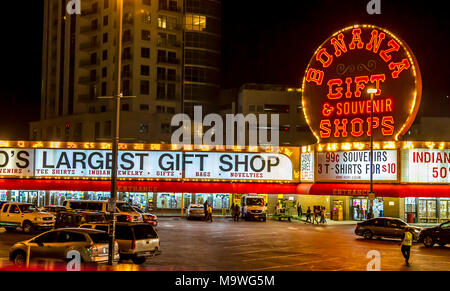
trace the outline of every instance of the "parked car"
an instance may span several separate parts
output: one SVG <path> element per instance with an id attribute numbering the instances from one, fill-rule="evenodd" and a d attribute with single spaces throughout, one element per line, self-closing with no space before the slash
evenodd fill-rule
<path id="1" fill-rule="evenodd" d="M 196 218 L 203 218 L 205 217 L 204 206 L 200 204 L 190 204 L 187 209 L 186 213 L 187 217 L 188 220 Z"/>
<path id="2" fill-rule="evenodd" d="M 83 224 L 93 222 L 104 223 L 108 222 L 106 214 L 98 212 L 80 212 L 66 211 L 62 211 L 57 214 L 55 224 L 55 228 L 59 228 L 78 227 Z"/>
<path id="3" fill-rule="evenodd" d="M 421 228 L 412 226 L 397 218 L 382 217 L 380 218 L 375 218 L 367 220 L 366 221 L 357 223 L 355 231 L 356 235 L 362 236 L 366 239 L 372 239 L 373 237 L 400 238 L 407 228 L 408 229 L 412 230 L 415 241 L 418 241 Z"/>
<path id="4" fill-rule="evenodd" d="M 11 231 L 16 229 L 20 227 L 25 233 L 29 233 L 34 230 L 48 230 L 54 228 L 55 218 L 52 214 L 45 212 L 40 212 L 33 204 L 29 203 L 20 203 L 12 202 L 10 203 L 4 203 L 0 211 L 0 226 L 4 226 L 7 231 Z"/>
<path id="5" fill-rule="evenodd" d="M 69 228 L 67 229 L 58 229 L 49 231 L 24 241 L 16 243 L 10 248 L 9 259 L 17 265 L 25 265 L 27 257 L 27 249 L 30 248 L 30 260 L 46 259 L 67 262 L 67 256 L 68 252 L 74 250 L 79 252 L 82 263 L 105 263 L 108 261 L 109 241 L 109 237 L 106 232 L 92 229 Z M 117 261 L 119 258 L 118 245 L 116 241 L 114 257 Z"/>
<path id="6" fill-rule="evenodd" d="M 79 200 L 67 200 L 62 204 L 70 211 L 93 211 L 97 212 L 108 213 L 108 201 Z M 131 220 L 134 222 L 142 222 L 143 219 L 140 213 L 136 212 L 129 203 L 122 201 L 117 201 L 116 206 L 116 211 L 117 213 L 129 215 Z"/>
<path id="7" fill-rule="evenodd" d="M 148 257 L 154 256 L 160 254 L 160 241 L 156 231 L 152 225 L 145 223 L 128 223 L 118 222 L 116 225 L 116 229 L 115 238 L 119 245 L 120 260 L 124 260 L 131 259 L 136 264 L 143 264 Z M 110 224 L 100 223 L 90 223 L 79 226 L 82 228 L 95 229 L 109 232 Z"/>
<path id="8" fill-rule="evenodd" d="M 445 246 L 446 244 L 450 244 L 450 222 L 445 222 L 438 226 L 432 228 L 428 228 L 424 229 L 420 232 L 419 241 L 424 243 L 425 247 L 432 248 L 436 243 L 441 246 Z"/>
<path id="9" fill-rule="evenodd" d="M 133 207 L 133 208 L 136 212 L 140 213 L 143 219 L 143 222 L 149 223 L 156 227 L 158 223 L 158 219 L 156 215 L 150 213 L 146 213 L 137 207 Z"/>
<path id="10" fill-rule="evenodd" d="M 62 211 L 66 211 L 66 207 L 57 205 L 48 205 L 50 206 L 45 206 L 44 205 L 43 210 L 55 216 L 60 212 Z"/>

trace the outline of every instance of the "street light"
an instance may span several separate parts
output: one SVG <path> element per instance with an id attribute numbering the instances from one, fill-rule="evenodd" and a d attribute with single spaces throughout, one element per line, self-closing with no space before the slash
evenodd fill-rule
<path id="1" fill-rule="evenodd" d="M 116 214 L 115 216 L 117 197 L 117 168 L 119 136 L 120 118 L 120 100 L 123 98 L 130 98 L 136 96 L 123 96 L 121 89 L 121 80 L 122 58 L 122 45 L 123 23 L 123 0 L 117 0 L 118 24 L 117 49 L 116 61 L 117 87 L 114 96 L 110 96 L 98 97 L 101 99 L 115 99 L 114 132 L 114 136 L 112 146 L 112 158 L 111 181 L 111 190 L 110 199 L 108 205 L 108 211 L 111 215 L 112 219 L 109 232 L 110 238 L 109 245 L 108 262 L 109 266 L 114 264 L 115 233 L 116 223 Z"/>
<path id="2" fill-rule="evenodd" d="M 370 204 L 370 208 L 372 211 L 369 211 L 369 213 L 373 214 L 373 201 L 375 196 L 374 197 L 373 186 L 373 100 L 374 96 L 378 91 L 379 90 L 373 88 L 369 88 L 367 91 L 368 94 L 370 94 L 370 98 L 371 102 L 370 111 L 370 190 L 368 198 L 369 198 Z"/>

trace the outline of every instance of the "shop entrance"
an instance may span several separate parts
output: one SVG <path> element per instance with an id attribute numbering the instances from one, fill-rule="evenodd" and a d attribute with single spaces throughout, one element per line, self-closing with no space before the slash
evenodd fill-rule
<path id="1" fill-rule="evenodd" d="M 368 212 L 369 211 L 370 203 L 368 199 L 366 198 L 361 197 L 351 198 L 351 219 L 359 221 L 368 219 L 367 218 Z M 382 217 L 383 217 L 383 199 L 381 198 L 375 198 L 373 201 L 373 218 Z"/>

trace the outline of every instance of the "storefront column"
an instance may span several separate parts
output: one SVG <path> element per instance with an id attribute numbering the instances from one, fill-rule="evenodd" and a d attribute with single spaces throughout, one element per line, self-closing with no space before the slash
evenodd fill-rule
<path id="1" fill-rule="evenodd" d="M 44 205 L 46 205 L 44 206 L 50 205 L 50 191 L 45 191 Z"/>
<path id="2" fill-rule="evenodd" d="M 153 192 L 153 209 L 154 211 L 157 210 L 157 192 Z"/>
<path id="3" fill-rule="evenodd" d="M 7 202 L 11 202 L 11 192 L 13 191 L 9 190 L 7 191 L 6 192 L 6 196 Z"/>

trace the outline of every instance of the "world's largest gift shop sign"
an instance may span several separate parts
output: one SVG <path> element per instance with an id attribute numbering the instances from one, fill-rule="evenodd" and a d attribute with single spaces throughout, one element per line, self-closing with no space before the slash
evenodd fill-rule
<path id="1" fill-rule="evenodd" d="M 371 134 L 371 121 L 375 140 L 396 140 L 409 129 L 417 113 L 421 97 L 421 77 L 417 62 L 410 48 L 397 36 L 385 29 L 370 25 L 357 25 L 338 31 L 327 39 L 315 52 L 306 70 L 303 82 L 303 108 L 308 124 L 319 142 L 323 143 L 349 141 L 354 142 L 367 141 Z M 377 90 L 374 95 L 373 106 L 367 88 L 372 88 Z M 373 121 L 369 118 L 373 110 Z"/>

